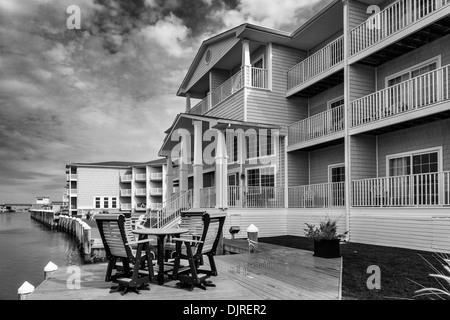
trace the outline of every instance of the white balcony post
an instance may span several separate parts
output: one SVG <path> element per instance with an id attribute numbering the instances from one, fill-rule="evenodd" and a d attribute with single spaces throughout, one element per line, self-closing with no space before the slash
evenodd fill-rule
<path id="1" fill-rule="evenodd" d="M 186 113 L 188 113 L 191 109 L 191 95 L 188 93 L 186 93 Z"/>
<path id="2" fill-rule="evenodd" d="M 251 76 L 251 70 L 250 49 L 250 44 L 249 40 L 243 40 L 242 43 L 242 63 L 243 71 L 242 69 L 243 74 L 244 86 L 247 87 L 251 86 L 252 81 Z"/>
<path id="3" fill-rule="evenodd" d="M 223 132 L 217 129 L 217 140 L 216 155 L 215 159 L 216 163 L 215 179 L 216 187 L 216 208 L 220 208 L 222 209 L 227 208 L 228 201 L 227 192 L 227 161 L 225 140 L 225 136 Z"/>
<path id="4" fill-rule="evenodd" d="M 166 158 L 166 167 L 167 165 L 166 172 L 167 170 L 166 175 L 165 180 L 166 178 L 165 185 L 165 201 L 168 201 L 171 197 L 171 195 L 173 191 L 173 172 L 172 159 L 170 156 Z"/>
<path id="5" fill-rule="evenodd" d="M 188 161 L 190 161 L 190 150 L 188 150 L 188 141 L 189 137 L 187 135 L 183 135 L 181 138 L 181 153 L 179 165 L 180 174 L 179 175 L 179 179 L 180 191 L 183 192 L 188 190 Z"/>
<path id="6" fill-rule="evenodd" d="M 200 208 L 200 190 L 203 189 L 203 169 L 202 146 L 203 136 L 202 125 L 202 121 L 193 121 L 194 129 L 194 149 L 193 172 L 193 180 L 194 184 L 193 195 L 193 208 Z"/>

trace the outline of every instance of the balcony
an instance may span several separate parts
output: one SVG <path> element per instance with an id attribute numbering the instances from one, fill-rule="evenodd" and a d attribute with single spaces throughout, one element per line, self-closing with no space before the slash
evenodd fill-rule
<path id="1" fill-rule="evenodd" d="M 128 183 L 132 182 L 132 174 L 124 174 L 126 175 L 122 175 L 120 179 L 120 181 L 124 183 Z"/>
<path id="2" fill-rule="evenodd" d="M 163 178 L 163 174 L 162 172 L 159 172 L 155 173 L 151 173 L 150 178 L 153 181 L 161 181 Z"/>
<path id="3" fill-rule="evenodd" d="M 254 67 L 243 67 L 242 69 L 218 87 L 208 94 L 205 98 L 192 108 L 190 109 L 189 114 L 203 115 L 208 111 L 216 106 L 223 101 L 237 92 L 245 86 L 246 81 L 245 77 L 247 77 L 247 87 L 254 88 L 267 89 L 269 88 L 268 77 L 268 70 Z"/>
<path id="4" fill-rule="evenodd" d="M 418 118 L 449 109 L 448 107 L 439 103 L 450 99 L 450 65 L 443 67 L 374 93 L 356 100 L 351 103 L 351 128 L 378 122 L 385 119 L 391 119 L 398 117 L 397 121 L 402 121 L 401 115 L 409 115 L 404 119 Z M 393 124 L 392 119 L 388 124 Z M 383 122 L 379 126 L 383 126 Z"/>
<path id="5" fill-rule="evenodd" d="M 288 127 L 288 140 L 289 146 L 325 137 L 339 132 L 343 132 L 344 128 L 344 105 L 340 106 L 318 114 L 293 124 Z"/>
<path id="6" fill-rule="evenodd" d="M 135 181 L 145 182 L 146 180 L 147 175 L 144 173 L 142 174 L 136 174 L 135 177 Z"/>
<path id="7" fill-rule="evenodd" d="M 146 195 L 146 189 L 144 188 L 139 188 L 141 189 L 136 189 L 135 192 L 135 196 L 142 197 L 142 196 L 145 197 Z"/>
<path id="8" fill-rule="evenodd" d="M 135 207 L 135 210 L 141 212 L 145 212 L 146 210 L 146 203 L 137 203 Z"/>
<path id="9" fill-rule="evenodd" d="M 313 83 L 314 80 L 317 81 L 329 75 L 342 68 L 343 68 L 344 50 L 344 46 L 343 35 L 327 45 L 298 64 L 287 71 L 287 86 L 288 96 L 295 93 Z"/>
<path id="10" fill-rule="evenodd" d="M 374 46 L 386 40 L 386 45 L 391 44 L 400 44 L 399 40 L 427 26 L 432 22 L 429 18 L 436 12 L 436 21 L 448 14 L 442 11 L 438 13 L 442 8 L 446 7 L 450 4 L 450 0 L 398 0 L 350 31 L 350 56 L 356 55 L 374 47 L 374 51 L 379 49 Z M 409 43 L 420 42 L 421 38 L 426 38 L 419 36 L 410 39 Z M 433 32 L 431 30 L 427 30 L 428 35 L 432 36 Z M 411 30 L 407 30 L 410 26 L 414 26 Z"/>
<path id="11" fill-rule="evenodd" d="M 439 173 L 433 173 L 410 175 L 389 177 L 352 181 L 352 207 L 425 207 L 446 206 L 450 205 L 450 172 L 441 172 Z"/>
<path id="12" fill-rule="evenodd" d="M 345 182 L 337 182 L 335 183 L 331 183 L 308 185 L 293 187 L 288 188 L 288 202 L 290 208 L 318 208 L 341 207 L 345 206 Z"/>
<path id="13" fill-rule="evenodd" d="M 163 189 L 161 188 L 151 188 L 150 191 L 150 196 L 162 196 L 163 192 Z"/>
<path id="14" fill-rule="evenodd" d="M 131 204 L 132 203 L 124 203 L 120 205 L 120 209 L 123 211 L 130 211 L 132 207 Z"/>
<path id="15" fill-rule="evenodd" d="M 70 196 L 73 196 L 71 197 L 76 196 L 77 196 L 77 189 L 70 189 Z"/>
<path id="16" fill-rule="evenodd" d="M 162 210 L 162 203 L 151 203 L 150 206 L 151 211 L 157 211 Z"/>
<path id="17" fill-rule="evenodd" d="M 123 197 L 131 197 L 132 193 L 132 190 L 130 189 L 121 189 L 120 192 L 120 196 Z"/>

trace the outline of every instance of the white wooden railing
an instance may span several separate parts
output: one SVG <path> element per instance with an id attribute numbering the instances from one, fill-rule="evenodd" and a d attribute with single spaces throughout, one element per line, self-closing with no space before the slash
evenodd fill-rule
<path id="1" fill-rule="evenodd" d="M 151 214 L 151 226 L 154 227 L 162 228 L 179 217 L 181 212 L 182 211 L 189 210 L 192 206 L 192 190 L 188 190 L 180 193 L 178 197 L 176 197 L 170 201 L 163 204 L 163 208 L 161 210 L 157 211 L 156 215 Z"/>
<path id="2" fill-rule="evenodd" d="M 344 46 L 343 35 L 328 44 L 323 48 L 310 56 L 292 68 L 287 73 L 287 83 L 288 81 L 287 89 L 289 90 L 328 70 L 342 62 L 344 57 Z"/>
<path id="3" fill-rule="evenodd" d="M 126 210 L 131 210 L 131 203 L 122 203 L 120 206 L 121 210 L 125 211 Z"/>
<path id="4" fill-rule="evenodd" d="M 162 210 L 163 207 L 161 206 L 164 204 L 160 203 L 152 203 L 150 204 L 150 208 L 153 212 L 154 211 Z"/>
<path id="5" fill-rule="evenodd" d="M 211 93 L 211 108 L 212 108 L 242 88 L 244 84 L 243 79 L 243 75 L 242 71 L 237 72 L 237 73 L 227 80 L 221 85 L 215 89 Z"/>
<path id="6" fill-rule="evenodd" d="M 190 114 L 202 115 L 244 87 L 245 83 L 245 74 L 251 79 L 247 85 L 256 88 L 268 89 L 269 86 L 268 81 L 268 70 L 254 67 L 244 67 L 239 71 L 211 92 L 201 101 L 187 112 Z"/>
<path id="7" fill-rule="evenodd" d="M 77 195 L 77 189 L 70 189 L 70 195 Z"/>
<path id="8" fill-rule="evenodd" d="M 141 189 L 136 189 L 135 191 L 135 195 L 138 196 L 146 196 L 146 189 L 144 188 L 139 188 Z"/>
<path id="9" fill-rule="evenodd" d="M 329 110 L 300 121 L 293 124 L 288 127 L 288 140 L 290 145 L 306 141 L 324 136 L 344 130 L 344 106 L 340 106 Z"/>
<path id="10" fill-rule="evenodd" d="M 70 180 L 77 180 L 77 174 L 70 174 Z"/>
<path id="11" fill-rule="evenodd" d="M 293 187 L 288 188 L 288 204 L 290 208 L 317 208 L 340 207 L 345 207 L 345 182 L 338 182 L 336 183 L 331 183 L 308 185 Z"/>
<path id="12" fill-rule="evenodd" d="M 151 180 L 162 180 L 163 176 L 162 172 L 159 172 L 155 173 L 151 173 L 151 177 L 150 175 Z"/>
<path id="13" fill-rule="evenodd" d="M 126 175 L 122 175 L 121 178 L 121 182 L 131 182 L 132 180 L 132 174 L 124 174 Z"/>
<path id="14" fill-rule="evenodd" d="M 209 187 L 200 189 L 200 207 L 203 208 L 215 208 L 216 204 L 216 188 L 214 185 L 213 187 Z"/>
<path id="15" fill-rule="evenodd" d="M 284 200 L 285 189 L 276 187 L 255 187 L 249 186 L 245 187 L 233 186 L 228 186 L 228 206 L 236 208 L 281 208 L 285 207 L 285 198 Z"/>
<path id="16" fill-rule="evenodd" d="M 352 181 L 352 206 L 357 207 L 390 207 L 421 206 L 435 206 L 450 205 L 450 172 L 443 172 L 439 173 L 434 173 L 411 175 L 389 177 Z"/>
<path id="17" fill-rule="evenodd" d="M 123 197 L 127 197 L 132 195 L 132 190 L 130 189 L 121 189 L 120 191 L 120 195 Z"/>
<path id="18" fill-rule="evenodd" d="M 351 103 L 351 113 L 352 117 L 351 126 L 353 127 L 386 118 L 431 105 L 438 102 L 450 99 L 450 65 L 443 67 L 416 77 L 406 81 L 379 91 L 356 100 Z"/>
<path id="19" fill-rule="evenodd" d="M 141 174 L 136 174 L 135 176 L 135 180 L 138 181 L 146 181 L 146 177 L 147 177 L 145 173 Z"/>
<path id="20" fill-rule="evenodd" d="M 155 195 L 158 196 L 163 194 L 163 189 L 161 188 L 151 188 L 150 191 L 150 195 L 155 196 Z"/>
<path id="21" fill-rule="evenodd" d="M 350 31 L 350 54 L 353 55 L 379 42 L 400 31 L 435 12 L 450 3 L 450 0 L 398 0 L 388 6 L 377 14 L 373 15 L 366 21 Z"/>

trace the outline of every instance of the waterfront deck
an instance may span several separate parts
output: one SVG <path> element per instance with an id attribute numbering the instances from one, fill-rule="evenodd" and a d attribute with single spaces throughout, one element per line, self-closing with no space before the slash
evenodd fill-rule
<path id="1" fill-rule="evenodd" d="M 68 267 L 61 268 L 49 278 L 42 283 L 28 299 L 33 300 L 76 300 L 80 299 L 95 300 L 265 300 L 325 300 L 340 299 L 341 285 L 341 272 L 342 264 L 341 259 L 326 259 L 314 257 L 312 252 L 268 244 L 259 244 L 260 253 L 247 253 L 217 256 L 216 261 L 219 275 L 211 279 L 217 286 L 204 291 L 198 288 L 191 292 L 174 287 L 177 281 L 168 281 L 162 287 L 153 282 L 150 284 L 151 290 L 143 290 L 140 295 L 131 292 L 122 297 L 119 293 L 110 293 L 112 283 L 106 283 L 104 279 L 106 270 L 106 263 L 81 265 L 81 281 L 79 289 L 68 289 L 67 283 L 74 284 L 71 280 L 74 275 Z M 242 241 L 236 245 L 243 247 Z"/>

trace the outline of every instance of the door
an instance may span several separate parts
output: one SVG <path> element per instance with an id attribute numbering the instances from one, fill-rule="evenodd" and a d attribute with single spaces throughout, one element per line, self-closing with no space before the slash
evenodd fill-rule
<path id="1" fill-rule="evenodd" d="M 239 177 L 239 173 L 237 172 L 228 175 L 228 183 L 229 197 L 228 202 L 229 200 L 229 206 L 232 207 L 238 206 L 240 203 L 240 198 Z"/>
<path id="2" fill-rule="evenodd" d="M 329 182 L 331 183 L 330 190 L 330 198 L 331 198 L 329 202 L 330 206 L 337 206 L 341 207 L 345 205 L 345 165 L 341 164 L 338 165 L 330 166 L 329 173 Z"/>

